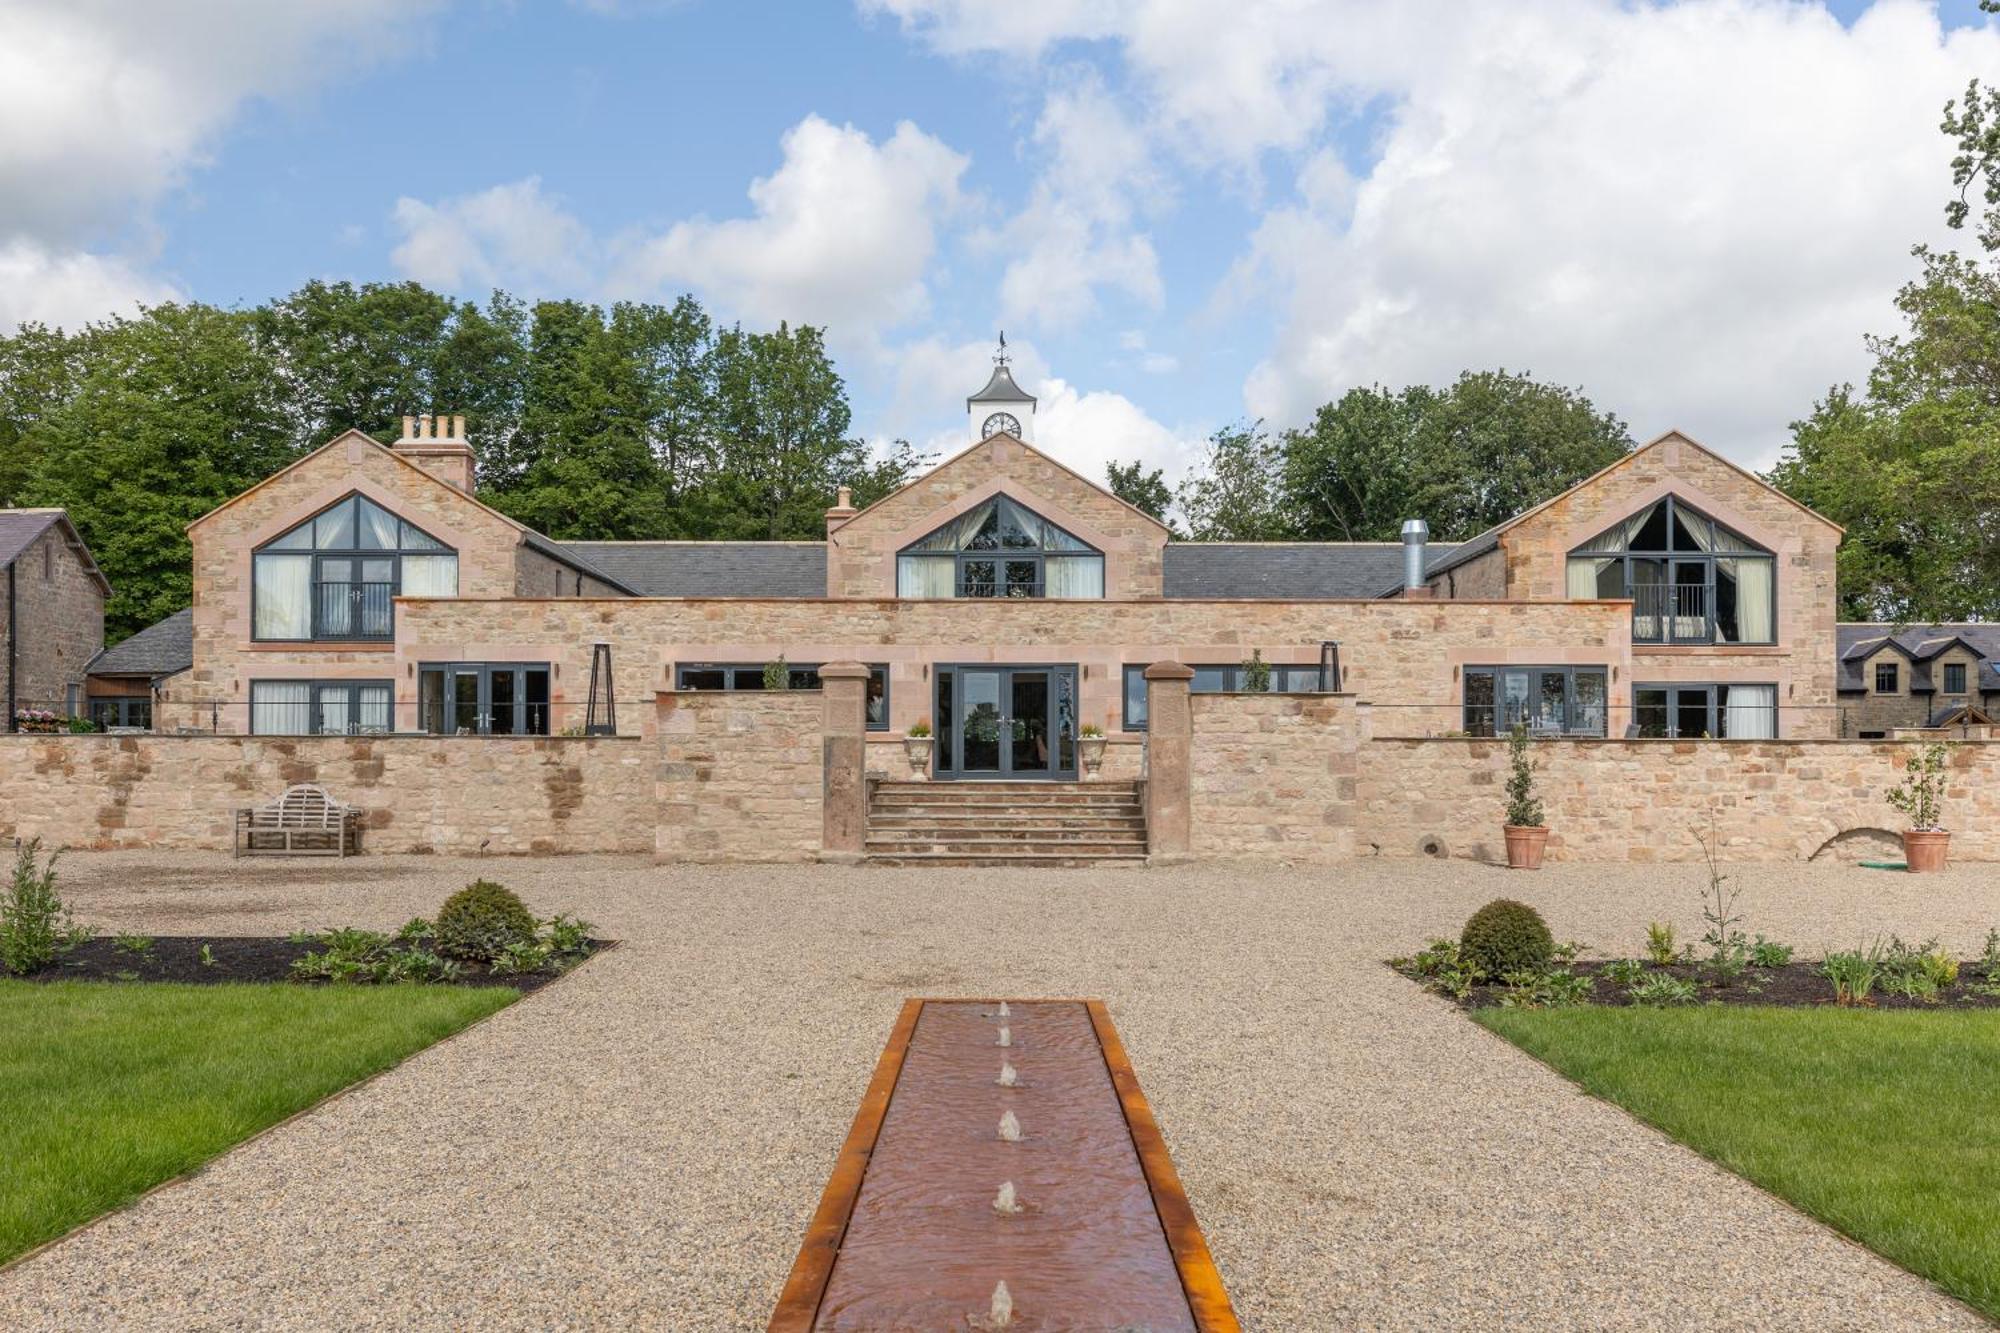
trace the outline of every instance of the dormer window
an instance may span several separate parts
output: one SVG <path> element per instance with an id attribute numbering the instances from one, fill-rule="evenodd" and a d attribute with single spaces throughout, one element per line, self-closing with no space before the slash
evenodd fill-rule
<path id="1" fill-rule="evenodd" d="M 1630 599 L 1634 602 L 1632 637 L 1636 644 L 1775 644 L 1775 559 L 1773 554 L 1671 495 L 1608 529 L 1569 554 L 1566 587 L 1570 598 Z"/>
<path id="2" fill-rule="evenodd" d="M 937 529 L 898 554 L 897 596 L 907 598 L 1020 598 L 1101 599 L 1104 594 L 1104 558 L 1101 552 L 1004 495 L 995 497 Z"/>
<path id="3" fill-rule="evenodd" d="M 457 592 L 457 554 L 437 539 L 357 493 L 349 496 L 259 548 L 253 555 L 252 627 L 255 640 L 298 641 L 385 641 L 393 638 L 392 599 L 396 596 L 455 596 Z"/>

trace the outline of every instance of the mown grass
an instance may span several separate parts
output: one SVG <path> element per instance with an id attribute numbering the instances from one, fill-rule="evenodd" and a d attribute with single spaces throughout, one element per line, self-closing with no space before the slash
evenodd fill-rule
<path id="1" fill-rule="evenodd" d="M 2000 1316 L 2000 1022 L 2000 1011 L 1945 1012 L 1736 1007 L 1665 1010 L 1594 1006 L 1559 1010 L 1480 1009 L 1477 1020 L 1580 1084 L 1986 1313 Z"/>
<path id="2" fill-rule="evenodd" d="M 517 998 L 509 989 L 457 987 L 326 988 L 278 985 L 196 985 L 0 982 L 0 1263 L 131 1200 L 156 1184 L 197 1167 L 239 1141 L 491 1013 Z"/>

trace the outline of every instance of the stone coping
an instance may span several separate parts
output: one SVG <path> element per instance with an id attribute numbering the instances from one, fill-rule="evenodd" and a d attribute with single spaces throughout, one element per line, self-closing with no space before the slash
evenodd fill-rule
<path id="1" fill-rule="evenodd" d="M 1844 737 L 1756 738 L 1594 737 L 1563 736 L 1531 739 L 1531 746 L 1555 744 L 1589 745 L 1681 746 L 1691 753 L 1700 745 L 1745 749 L 1757 746 L 1805 747 L 1864 746 L 1878 748 L 1900 748 L 1930 743 L 1930 738 L 1896 740 Z M 1372 743 L 1416 743 L 1506 745 L 1508 737 L 1436 736 L 1402 736 L 1377 734 L 1370 738 Z M 1975 746 L 2000 743 L 1996 740 L 1951 740 L 1954 745 Z"/>
<path id="2" fill-rule="evenodd" d="M 192 733 L 128 731 L 116 732 L 0 733 L 0 741 L 78 741 L 87 742 L 128 741 L 219 741 L 272 743 L 435 742 L 454 742 L 468 744 L 488 744 L 496 742 L 523 742 L 584 744 L 606 742 L 641 742 L 647 738 L 635 732 L 586 736 L 526 735 L 447 736 L 413 732 L 396 732 L 359 735 L 293 735 L 207 732 Z"/>

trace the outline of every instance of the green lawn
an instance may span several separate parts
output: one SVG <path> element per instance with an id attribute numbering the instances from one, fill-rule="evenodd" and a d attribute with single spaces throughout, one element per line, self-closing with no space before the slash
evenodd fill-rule
<path id="1" fill-rule="evenodd" d="M 2000 1011 L 1941 1012 L 1735 1007 L 1665 1010 L 1594 1006 L 1557 1011 L 1479 1010 L 1476 1019 L 1585 1087 L 1994 1317 L 2000 1315 L 2000 1073 Z"/>
<path id="2" fill-rule="evenodd" d="M 455 987 L 326 988 L 282 985 L 198 985 L 0 982 L 0 1262 L 124 1204 L 160 1182 L 196 1167 L 239 1141 L 371 1073 L 377 1072 L 517 998 L 512 989 Z"/>

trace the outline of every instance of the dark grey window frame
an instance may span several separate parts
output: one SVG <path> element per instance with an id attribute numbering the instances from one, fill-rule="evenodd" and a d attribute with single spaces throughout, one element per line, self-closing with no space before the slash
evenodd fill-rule
<path id="1" fill-rule="evenodd" d="M 152 698 L 150 693 L 142 695 L 90 696 L 85 699 L 88 720 L 101 729 L 108 729 L 112 727 L 150 729 L 152 725 Z M 130 720 L 133 713 L 144 712 L 143 720 Z M 114 714 L 115 720 L 103 720 L 104 713 Z"/>
<path id="2" fill-rule="evenodd" d="M 1892 661 L 1874 663 L 1872 693 L 1880 695 L 1894 695 L 1900 693 L 1901 678 L 1900 663 Z M 1884 682 L 1886 678 L 1887 684 L 1885 689 Z"/>
<path id="3" fill-rule="evenodd" d="M 381 688 L 389 693 L 390 731 L 394 730 L 395 682 L 391 679 L 320 679 L 289 677 L 258 677 L 250 681 L 247 695 L 249 702 L 248 729 L 251 734 L 281 736 L 315 736 L 373 734 L 360 732 L 356 720 L 360 712 L 360 691 L 365 688 Z M 306 729 L 301 731 L 260 731 L 256 729 L 257 687 L 270 685 L 306 686 Z M 347 710 L 350 720 L 349 729 L 341 732 L 328 732 L 322 729 L 321 690 L 334 688 L 344 689 L 347 696 Z"/>
<path id="4" fill-rule="evenodd" d="M 1949 695 L 1968 694 L 1967 664 L 1960 662 L 1942 664 L 1943 675 L 1942 692 Z M 1957 680 L 1954 685 L 1954 672 Z"/>
<path id="5" fill-rule="evenodd" d="M 762 691 L 763 664 L 732 662 L 689 662 L 675 665 L 675 687 L 677 691 Z M 880 680 L 882 705 L 879 718 L 865 714 L 865 731 L 887 732 L 891 725 L 891 671 L 886 663 L 870 663 L 870 686 Z M 787 663 L 790 682 L 788 688 L 796 690 L 816 690 L 822 688 L 818 675 L 820 663 Z M 723 685 L 691 685 L 687 683 L 689 672 L 727 672 Z M 754 680 L 755 684 L 746 684 L 744 680 Z"/>
<path id="6" fill-rule="evenodd" d="M 554 665 L 545 661 L 477 661 L 427 661 L 418 663 L 418 730 L 425 734 L 456 737 L 464 736 L 493 737 L 544 736 L 556 734 L 554 690 L 556 675 Z M 433 672 L 442 674 L 447 682 L 455 674 L 471 672 L 478 674 L 477 704 L 480 726 L 474 733 L 434 729 L 424 696 L 426 677 Z M 513 702 L 517 726 L 511 731 L 492 731 L 492 679 L 496 673 L 518 673 L 520 685 Z M 537 703 L 528 699 L 528 676 L 536 671 L 545 674 L 547 685 L 546 698 Z M 450 711 L 455 701 L 448 689 L 441 692 L 440 705 Z M 541 709 L 541 726 L 535 727 L 535 710 Z"/>
<path id="7" fill-rule="evenodd" d="M 1100 586 L 1105 572 L 1105 553 L 1031 507 L 1001 491 L 978 502 L 982 505 L 1003 500 L 1068 535 L 1084 549 L 1041 546 L 1032 548 L 1006 547 L 936 551 L 922 549 L 923 544 L 950 524 L 941 524 L 897 552 L 897 575 L 900 589 L 900 562 L 905 557 L 925 559 L 954 559 L 953 599 L 999 600 L 1014 599 L 1041 599 L 1046 597 L 1045 562 L 1049 557 L 1079 559 L 1095 557 L 1100 563 Z M 1029 591 L 1017 598 L 1005 590 L 1010 587 L 1004 566 L 1009 562 L 1033 564 L 1033 579 Z M 968 584 L 966 572 L 967 563 L 993 564 L 993 578 L 990 583 Z M 988 590 L 977 592 L 966 591 L 974 585 Z"/>
<path id="8" fill-rule="evenodd" d="M 1776 683 L 1771 681 L 1711 682 L 1655 681 L 1634 682 L 1631 691 L 1632 719 L 1635 734 L 1638 728 L 1639 696 L 1642 691 L 1658 690 L 1667 692 L 1666 703 L 1667 731 L 1665 736 L 1640 737 L 1644 739 L 1699 739 L 1703 737 L 1684 737 L 1679 734 L 1679 708 L 1674 696 L 1678 692 L 1706 692 L 1705 738 L 1719 740 L 1773 740 L 1782 738 L 1781 711 L 1777 705 Z M 1726 708 L 1723 692 L 1737 686 L 1771 688 L 1773 693 L 1772 720 L 1772 737 L 1726 737 L 1721 730 Z"/>
<path id="9" fill-rule="evenodd" d="M 1569 550 L 1566 559 L 1604 559 L 1620 561 L 1625 595 L 1634 600 L 1634 643 L 1677 645 L 1713 645 L 1717 641 L 1717 559 L 1768 560 L 1771 568 L 1771 637 L 1767 639 L 1722 641 L 1729 646 L 1775 646 L 1781 610 L 1776 553 L 1757 545 L 1695 506 L 1682 502 L 1671 492 L 1646 508 L 1664 504 L 1667 550 L 1640 549 L 1610 550 L 1585 546 Z M 1665 562 L 1668 580 L 1662 586 L 1672 590 L 1674 562 L 1703 564 L 1704 635 L 1699 637 L 1675 637 L 1670 626 L 1677 616 L 1670 613 L 1659 617 L 1667 626 L 1662 637 L 1641 637 L 1638 632 L 1640 609 L 1633 577 L 1633 560 Z M 1751 547 L 1752 551 L 1683 551 L 1672 549 L 1676 515 L 1681 509 L 1710 525 L 1710 533 L 1721 527 Z"/>
<path id="10" fill-rule="evenodd" d="M 1324 680 L 1325 668 L 1320 662 L 1310 663 L 1269 663 L 1272 675 L 1271 693 L 1329 693 Z M 1191 667 L 1197 674 L 1190 682 L 1190 693 L 1242 693 L 1243 665 L 1239 663 L 1201 664 Z M 1143 673 L 1151 663 L 1124 665 L 1121 675 L 1121 730 L 1127 732 L 1147 731 L 1147 720 L 1143 716 L 1134 722 L 1132 703 L 1136 697 L 1142 704 L 1146 696 Z"/>
<path id="11" fill-rule="evenodd" d="M 402 556 L 459 556 L 459 552 L 385 504 L 354 490 L 325 506 L 252 551 L 250 587 L 250 624 L 252 641 L 266 643 L 384 643 L 394 641 L 394 599 L 402 592 Z M 388 559 L 393 566 L 388 588 L 388 630 L 381 634 L 331 634 L 321 631 L 321 566 L 324 558 L 339 560 Z M 264 555 L 306 557 L 313 561 L 309 595 L 310 635 L 305 638 L 264 637 L 258 634 L 257 558 Z M 398 545 L 395 549 L 329 548 L 279 548 L 274 543 L 303 526 L 315 524 L 324 515 L 364 497 L 398 519 Z M 403 526 L 411 528 L 437 544 L 431 547 L 401 546 Z M 371 584 L 349 578 L 345 586 L 367 588 Z M 357 505 L 353 529 L 359 531 L 359 509 Z"/>
<path id="12" fill-rule="evenodd" d="M 1607 664 L 1474 664 L 1463 667 L 1460 672 L 1461 722 L 1463 730 L 1470 736 L 1495 737 L 1507 735 L 1513 724 L 1501 725 L 1501 713 L 1505 705 L 1502 678 L 1506 673 L 1523 673 L 1532 677 L 1560 673 L 1564 678 L 1564 721 L 1561 736 L 1568 738 L 1603 738 L 1608 728 L 1610 668 Z M 1576 680 L 1581 674 L 1602 677 L 1603 687 L 1599 697 L 1601 714 L 1594 729 L 1578 725 L 1580 713 Z M 1493 702 L 1489 705 L 1474 705 L 1470 700 L 1471 680 L 1476 675 L 1491 676 L 1493 683 Z M 1485 730 L 1480 730 L 1473 717 L 1474 707 L 1490 710 L 1492 716 L 1484 721 Z"/>

